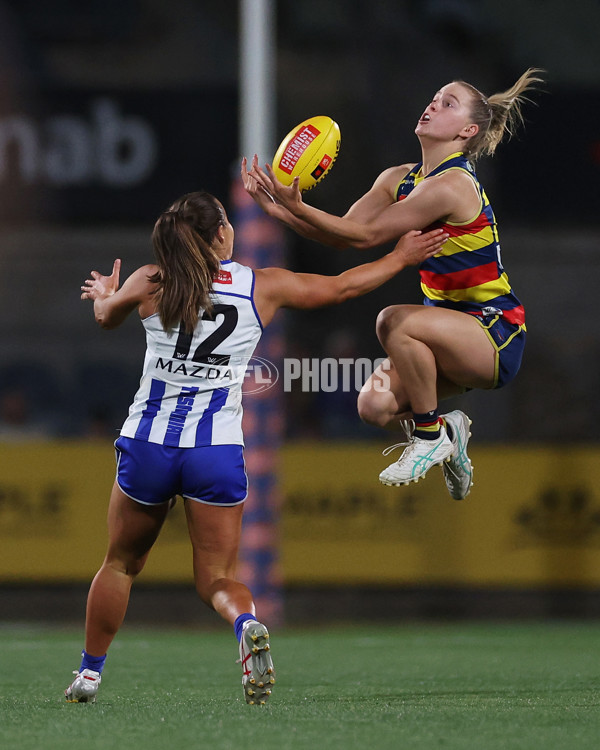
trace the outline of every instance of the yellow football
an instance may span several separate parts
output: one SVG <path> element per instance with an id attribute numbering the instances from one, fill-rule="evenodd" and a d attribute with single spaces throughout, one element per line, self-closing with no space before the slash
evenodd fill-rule
<path id="1" fill-rule="evenodd" d="M 299 187 L 301 191 L 309 190 L 321 180 L 329 172 L 339 152 L 341 141 L 341 135 L 339 126 L 332 118 L 323 115 L 309 118 L 291 130 L 283 140 L 276 152 L 273 162 L 273 170 L 278 179 L 285 185 L 290 185 L 295 177 L 299 177 Z"/>

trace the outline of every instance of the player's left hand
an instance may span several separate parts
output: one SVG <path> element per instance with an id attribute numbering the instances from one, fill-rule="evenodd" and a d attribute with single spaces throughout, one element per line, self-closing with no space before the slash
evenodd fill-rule
<path id="1" fill-rule="evenodd" d="M 243 157 L 241 164 L 241 175 L 244 188 L 257 204 L 266 211 L 271 204 L 275 203 L 275 199 L 269 193 L 255 178 L 252 173 L 248 169 L 247 157 Z M 253 159 L 251 170 L 258 166 L 258 160 L 256 154 Z"/>
<path id="2" fill-rule="evenodd" d="M 82 292 L 81 296 L 81 300 L 92 299 L 90 300 L 103 299 L 112 295 L 119 289 L 119 279 L 121 264 L 121 260 L 117 258 L 114 262 L 112 272 L 110 276 L 104 276 L 95 270 L 91 272 L 92 279 L 87 279 L 81 287 Z"/>
<path id="3" fill-rule="evenodd" d="M 290 186 L 284 186 L 276 176 L 270 164 L 266 163 L 264 171 L 258 164 L 258 160 L 255 154 L 250 173 L 261 187 L 265 190 L 281 205 L 288 209 L 291 213 L 295 213 L 303 201 L 299 187 L 299 177 L 295 178 Z"/>
<path id="4" fill-rule="evenodd" d="M 393 251 L 397 255 L 402 257 L 404 264 L 410 266 L 418 265 L 441 251 L 444 244 L 450 235 L 441 228 L 437 228 L 426 232 L 415 230 L 410 231 L 401 237 L 397 243 Z"/>

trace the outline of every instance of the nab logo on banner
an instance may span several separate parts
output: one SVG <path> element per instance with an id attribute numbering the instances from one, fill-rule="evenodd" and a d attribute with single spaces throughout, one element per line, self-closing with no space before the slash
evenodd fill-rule
<path id="1" fill-rule="evenodd" d="M 158 138 L 150 122 L 142 118 L 121 113 L 117 102 L 109 97 L 91 100 L 89 116 L 67 115 L 52 116 L 39 122 L 23 113 L 0 118 L 0 182 L 15 179 L 25 184 L 45 183 L 58 187 L 64 186 L 87 185 L 93 183 L 125 187 L 141 184 L 157 166 Z"/>
<path id="2" fill-rule="evenodd" d="M 4 106 L 0 111 L 0 219 L 15 222 L 41 219 L 126 220 L 153 220 L 160 211 L 183 193 L 203 188 L 226 200 L 230 177 L 223 165 L 234 161 L 237 127 L 235 93 L 213 89 L 206 91 L 154 91 L 107 92 L 53 90 L 40 92 L 37 99 L 24 109 Z M 218 123 L 189 114 L 210 111 L 217 104 L 222 115 Z"/>

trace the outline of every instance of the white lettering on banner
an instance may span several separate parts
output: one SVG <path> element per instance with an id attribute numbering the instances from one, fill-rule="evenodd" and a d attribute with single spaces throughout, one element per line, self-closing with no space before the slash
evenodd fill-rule
<path id="1" fill-rule="evenodd" d="M 46 127 L 48 146 L 45 154 L 38 148 L 40 168 L 47 178 L 48 182 L 59 187 L 78 184 L 84 184 L 90 181 L 93 155 L 93 139 L 88 127 L 83 118 L 72 116 L 58 116 L 50 119 Z"/>
<path id="2" fill-rule="evenodd" d="M 158 137 L 150 123 L 141 117 L 122 115 L 116 101 L 109 98 L 100 98 L 91 101 L 89 119 L 78 115 L 51 116 L 40 123 L 28 116 L 19 114 L 0 118 L 0 184 L 10 178 L 27 184 L 44 183 L 57 187 L 98 184 L 114 187 L 131 187 L 141 184 L 154 170 L 158 161 Z"/>
<path id="3" fill-rule="evenodd" d="M 36 127 L 30 118 L 18 115 L 0 119 L 0 182 L 7 176 L 8 169 L 6 164 L 9 147 L 17 148 L 20 159 L 20 176 L 27 185 L 35 181 L 38 171 L 39 136 L 36 131 Z"/>

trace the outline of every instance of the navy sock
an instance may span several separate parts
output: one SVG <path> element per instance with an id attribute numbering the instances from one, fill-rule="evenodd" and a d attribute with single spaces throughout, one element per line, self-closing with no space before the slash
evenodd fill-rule
<path id="1" fill-rule="evenodd" d="M 415 427 L 413 435 L 418 438 L 434 440 L 439 438 L 440 434 L 440 420 L 438 414 L 437 408 L 426 413 L 413 413 L 413 418 L 415 423 Z"/>
<path id="2" fill-rule="evenodd" d="M 442 416 L 441 419 L 446 429 L 446 434 L 447 432 L 448 437 L 452 442 L 453 438 L 453 431 L 451 426 L 446 419 Z"/>
<path id="3" fill-rule="evenodd" d="M 234 629 L 236 637 L 239 643 L 241 639 L 243 627 L 245 622 L 249 620 L 256 620 L 255 614 L 249 613 L 244 613 L 236 618 L 234 625 Z"/>
<path id="4" fill-rule="evenodd" d="M 89 669 L 101 673 L 104 667 L 105 660 L 107 655 L 99 657 L 95 657 L 90 655 L 84 650 L 82 653 L 82 660 L 81 665 L 79 671 L 83 671 L 85 669 Z"/>

